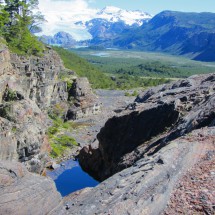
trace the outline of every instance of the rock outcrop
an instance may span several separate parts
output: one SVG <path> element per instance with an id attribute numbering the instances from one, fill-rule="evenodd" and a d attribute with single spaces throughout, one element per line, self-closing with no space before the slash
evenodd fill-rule
<path id="1" fill-rule="evenodd" d="M 87 78 L 77 78 L 73 83 L 68 93 L 69 93 L 69 98 L 73 98 L 73 103 L 68 110 L 66 118 L 69 120 L 73 120 L 82 118 L 97 114 L 101 111 L 101 105 L 96 97 L 93 93 L 88 80 Z"/>
<path id="2" fill-rule="evenodd" d="M 38 106 L 43 111 L 58 103 L 67 102 L 68 97 L 67 88 L 66 82 L 64 82 L 59 79 L 60 73 L 65 72 L 65 69 L 61 60 L 57 53 L 51 49 L 49 49 L 45 52 L 43 57 L 36 57 L 32 56 L 28 58 L 18 56 L 15 54 L 11 54 L 10 62 L 11 62 L 16 73 L 20 77 L 16 78 L 16 83 L 13 82 L 9 85 L 12 89 L 17 88 L 21 88 L 20 90 L 24 98 L 28 98 L 34 101 Z M 74 72 L 70 71 L 71 75 L 75 76 Z"/>
<path id="3" fill-rule="evenodd" d="M 105 125 L 97 136 L 100 143 L 95 143 L 83 148 L 80 153 L 79 160 L 82 166 L 92 175 L 103 182 L 96 187 L 91 189 L 85 189 L 72 194 L 63 200 L 68 206 L 67 211 L 65 207 L 58 206 L 53 212 L 53 214 L 128 214 L 136 215 L 183 214 L 214 214 L 215 165 L 215 74 L 208 75 L 195 76 L 166 85 L 157 87 L 144 92 L 137 97 L 134 103 L 128 106 L 119 116 L 115 116 L 107 121 Z"/>
<path id="4" fill-rule="evenodd" d="M 28 58 L 9 53 L 7 47 L 3 47 L 0 54 L 1 70 L 0 76 L 1 80 L 0 87 L 1 91 L 0 98 L 0 119 L 2 127 L 1 126 L 0 143 L 0 160 L 11 160 L 25 162 L 30 171 L 40 173 L 45 163 L 48 158 L 46 152 L 51 151 L 47 140 L 46 133 L 49 121 L 46 112 L 47 114 L 48 109 L 57 103 L 67 102 L 68 94 L 66 90 L 66 83 L 65 83 L 57 79 L 60 72 L 64 68 L 58 55 L 54 51 L 49 50 L 44 54 L 44 58 L 34 57 Z"/>
<path id="5" fill-rule="evenodd" d="M 214 181 L 215 147 L 215 127 L 198 129 L 187 135 L 171 141 L 157 152 L 153 154 L 146 154 L 137 161 L 133 163 L 132 167 L 127 168 L 104 181 L 96 187 L 91 189 L 85 189 L 72 194 L 64 199 L 64 204 L 68 204 L 69 208 L 67 211 L 65 207 L 60 206 L 53 211 L 53 214 L 59 215 L 62 214 L 72 214 L 89 215 L 100 214 L 104 215 L 113 214 L 122 215 L 126 214 L 139 215 L 158 215 L 163 214 L 167 215 L 178 214 L 214 214 L 214 193 L 215 185 Z"/>
<path id="6" fill-rule="evenodd" d="M 81 151 L 79 160 L 83 168 L 99 180 L 103 180 L 120 171 L 130 166 L 139 159 L 147 154 L 154 154 L 171 141 L 190 132 L 195 129 L 214 125 L 215 121 L 215 114 L 214 110 L 215 106 L 215 74 L 200 76 L 193 76 L 185 80 L 179 81 L 172 84 L 157 87 L 149 90 L 138 96 L 134 104 L 131 104 L 120 116 L 109 119 L 98 135 L 99 144 L 98 148 L 86 147 Z M 95 163 L 95 156 L 97 161 Z"/>
<path id="7" fill-rule="evenodd" d="M 36 215 L 47 214 L 60 204 L 62 200 L 60 194 L 56 190 L 54 183 L 51 179 L 47 178 L 28 172 L 27 170 L 21 163 L 5 161 L 4 162 L 0 161 L 0 214 L 11 214 L 15 215 L 26 214 L 32 214 Z"/>

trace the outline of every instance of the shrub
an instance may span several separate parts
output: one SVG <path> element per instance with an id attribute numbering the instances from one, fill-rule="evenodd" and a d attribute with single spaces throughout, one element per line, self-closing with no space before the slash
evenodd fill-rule
<path id="1" fill-rule="evenodd" d="M 52 150 L 50 154 L 53 158 L 56 158 L 61 156 L 67 151 L 75 146 L 77 146 L 78 145 L 74 138 L 71 137 L 66 135 L 62 135 L 54 138 L 54 142 L 51 143 L 51 146 Z"/>

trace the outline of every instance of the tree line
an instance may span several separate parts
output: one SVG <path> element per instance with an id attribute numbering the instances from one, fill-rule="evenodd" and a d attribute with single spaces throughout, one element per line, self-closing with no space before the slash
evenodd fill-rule
<path id="1" fill-rule="evenodd" d="M 43 44 L 37 40 L 36 36 L 33 35 L 32 32 L 37 32 L 41 29 L 37 26 L 44 21 L 44 17 L 37 9 L 39 2 L 38 0 L 3 0 L 5 1 L 0 0 L 0 37 L 3 37 L 6 41 L 10 49 L 14 52 L 19 54 L 30 55 L 41 55 L 43 48 Z"/>

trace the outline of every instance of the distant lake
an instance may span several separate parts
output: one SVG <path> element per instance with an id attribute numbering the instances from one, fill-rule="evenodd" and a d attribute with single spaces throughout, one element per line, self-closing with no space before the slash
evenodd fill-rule
<path id="1" fill-rule="evenodd" d="M 99 184 L 99 182 L 95 180 L 85 172 L 83 171 L 78 162 L 79 161 L 68 160 L 68 161 L 63 162 L 60 167 L 53 171 L 48 171 L 47 174 L 50 177 L 54 180 L 57 190 L 60 192 L 63 197 L 71 193 L 84 188 L 89 187 L 94 187 Z"/>
<path id="2" fill-rule="evenodd" d="M 97 52 L 99 53 L 94 53 L 90 55 L 101 57 L 109 57 L 111 55 L 109 53 L 105 52 Z"/>

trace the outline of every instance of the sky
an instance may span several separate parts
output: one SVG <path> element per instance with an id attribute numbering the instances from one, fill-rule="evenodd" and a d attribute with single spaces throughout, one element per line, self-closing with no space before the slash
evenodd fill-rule
<path id="1" fill-rule="evenodd" d="M 184 11 L 197 12 L 215 12 L 215 0 L 39 0 L 39 9 L 45 16 L 47 22 L 43 24 L 43 31 L 41 34 L 49 35 L 53 35 L 60 31 L 64 31 L 70 33 L 75 39 L 80 40 L 90 39 L 91 35 L 81 26 L 74 25 L 80 20 L 85 21 L 91 20 L 98 10 L 103 8 L 106 6 L 113 6 L 129 10 L 141 10 L 150 14 L 155 15 L 160 12 L 164 10 Z"/>
<path id="2" fill-rule="evenodd" d="M 107 5 L 110 5 L 123 8 L 124 9 L 134 10 L 139 9 L 150 13 L 154 15 L 164 10 L 186 11 L 189 12 L 201 12 L 205 11 L 210 12 L 215 12 L 215 0 L 90 0 L 92 1 L 88 1 L 91 7 L 102 8 Z"/>

